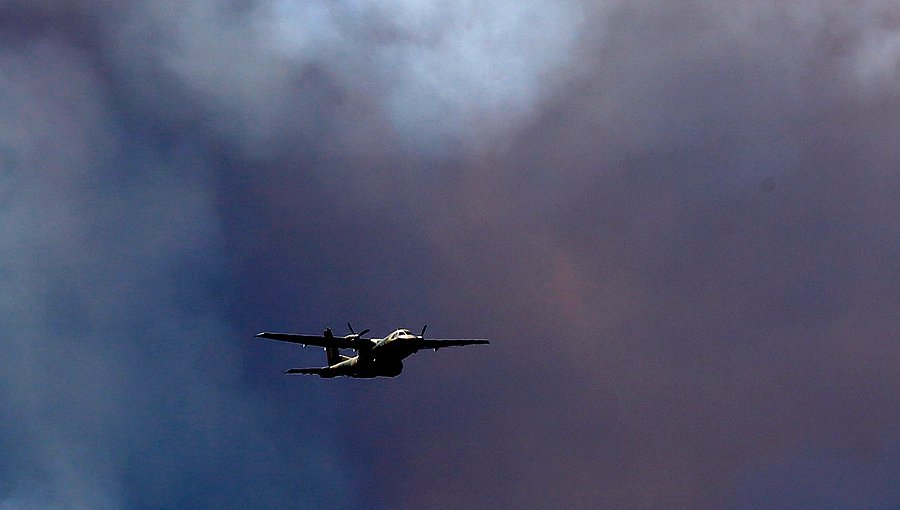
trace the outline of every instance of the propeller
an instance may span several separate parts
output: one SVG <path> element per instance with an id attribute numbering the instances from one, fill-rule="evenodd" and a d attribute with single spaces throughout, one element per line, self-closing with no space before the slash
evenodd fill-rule
<path id="1" fill-rule="evenodd" d="M 357 338 L 361 337 L 370 331 L 370 329 L 365 329 L 359 333 L 358 334 L 353 330 L 352 326 L 348 321 L 347 325 L 349 330 L 350 330 L 351 334 Z"/>
<path id="2" fill-rule="evenodd" d="M 428 326 L 429 325 L 425 324 L 422 329 L 420 336 L 423 340 L 424 339 L 425 333 Z"/>
<path id="3" fill-rule="evenodd" d="M 357 350 L 360 365 L 372 362 L 371 355 L 373 344 L 360 338 L 371 330 L 365 329 L 357 334 L 352 327 L 352 326 L 348 321 L 347 326 L 351 333 L 352 343 L 355 344 L 352 348 Z"/>

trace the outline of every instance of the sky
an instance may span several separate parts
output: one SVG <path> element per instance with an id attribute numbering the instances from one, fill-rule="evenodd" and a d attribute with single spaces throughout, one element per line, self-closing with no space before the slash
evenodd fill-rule
<path id="1" fill-rule="evenodd" d="M 215 0 L 0 0 L 0 510 L 262 508 L 396 509 L 449 508 L 896 509 L 900 503 L 900 12 L 892 1 L 649 1 Z M 282 369 L 324 364 L 322 350 L 255 339 L 258 331 L 343 332 L 348 321 L 377 335 L 429 324 L 429 337 L 490 337 L 492 345 L 419 353 L 396 379 L 357 380 L 283 376 Z"/>

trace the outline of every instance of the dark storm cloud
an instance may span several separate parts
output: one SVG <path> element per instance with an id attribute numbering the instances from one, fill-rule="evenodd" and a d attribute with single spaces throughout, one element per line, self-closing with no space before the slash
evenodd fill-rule
<path id="1" fill-rule="evenodd" d="M 898 340 L 900 229 L 898 156 L 900 24 L 889 1 L 717 4 L 472 2 L 206 2 L 6 3 L 2 5 L 0 209 L 5 353 L 2 364 L 5 429 L 0 437 L 0 508 L 280 507 L 429 508 L 490 507 L 734 508 L 840 506 L 890 508 L 898 502 Z M 399 380 L 357 384 L 276 378 L 294 351 L 242 341 L 256 329 L 334 327 L 348 318 L 381 333 L 393 326 L 430 322 L 435 334 L 489 336 L 495 344 L 480 351 L 420 353 Z M 298 363 L 320 364 L 319 352 Z"/>

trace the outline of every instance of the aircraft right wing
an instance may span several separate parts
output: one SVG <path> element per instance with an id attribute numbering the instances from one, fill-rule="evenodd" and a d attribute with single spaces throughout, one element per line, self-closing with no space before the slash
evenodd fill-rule
<path id="1" fill-rule="evenodd" d="M 420 342 L 420 349 L 436 349 L 455 346 L 460 346 L 484 344 L 489 344 L 490 342 L 486 339 L 422 339 Z"/>
<path id="2" fill-rule="evenodd" d="M 354 348 L 354 339 L 336 336 L 310 335 L 287 333 L 262 332 L 255 335 L 256 337 L 293 343 L 304 345 L 310 345 L 324 347 L 346 348 L 347 349 Z"/>
<path id="3" fill-rule="evenodd" d="M 292 368 L 284 371 L 284 374 L 293 375 L 317 375 L 321 377 L 327 377 L 332 376 L 329 367 L 323 367 L 321 368 Z"/>

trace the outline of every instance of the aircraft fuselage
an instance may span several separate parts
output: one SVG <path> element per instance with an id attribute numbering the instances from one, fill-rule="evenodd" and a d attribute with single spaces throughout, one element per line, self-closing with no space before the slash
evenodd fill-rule
<path id="1" fill-rule="evenodd" d="M 370 339 L 371 344 L 360 349 L 359 354 L 327 367 L 327 371 L 320 374 L 324 377 L 346 376 L 358 378 L 395 377 L 403 371 L 403 360 L 420 350 L 416 343 L 417 337 L 407 330 L 399 329 L 382 339 Z"/>

